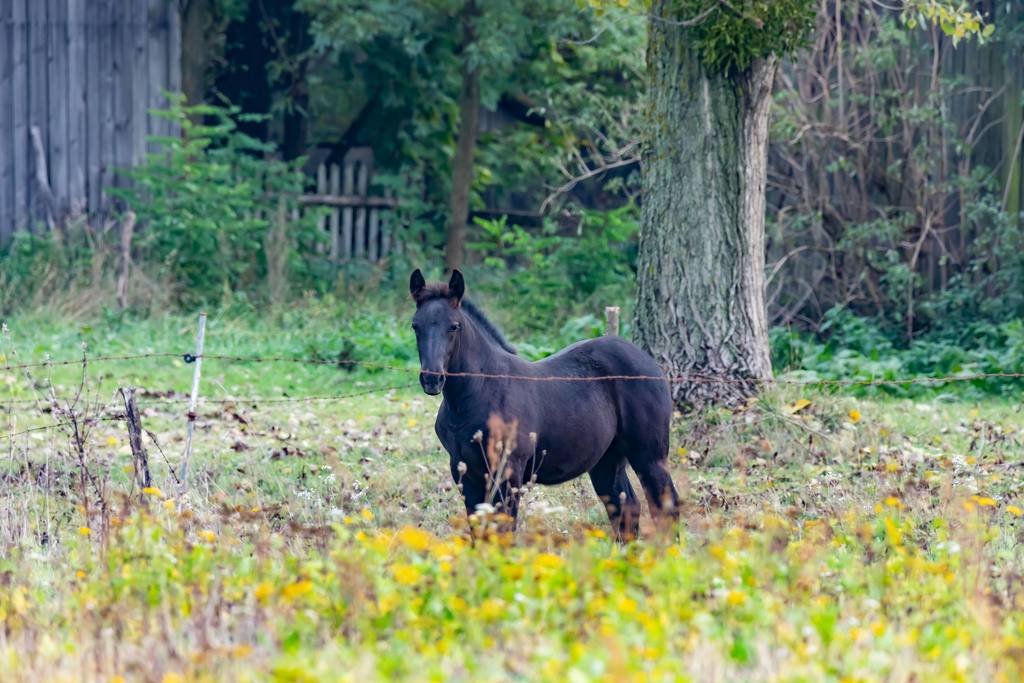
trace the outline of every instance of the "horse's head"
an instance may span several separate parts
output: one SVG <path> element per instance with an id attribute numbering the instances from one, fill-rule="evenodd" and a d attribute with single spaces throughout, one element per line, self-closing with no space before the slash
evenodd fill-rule
<path id="1" fill-rule="evenodd" d="M 410 292 L 417 306 L 412 323 L 416 336 L 419 356 L 421 364 L 420 382 L 425 394 L 434 395 L 440 394 L 445 382 L 445 373 L 456 347 L 460 329 L 464 323 L 460 304 L 465 292 L 465 284 L 462 274 L 457 270 L 453 270 L 449 283 L 428 285 L 419 269 L 412 273 L 410 280 Z"/>

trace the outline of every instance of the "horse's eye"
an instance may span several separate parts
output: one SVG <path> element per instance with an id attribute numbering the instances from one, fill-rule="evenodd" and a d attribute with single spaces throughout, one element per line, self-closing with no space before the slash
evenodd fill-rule
<path id="1" fill-rule="evenodd" d="M 460 323 L 456 322 L 452 324 L 450 328 L 450 332 L 454 333 L 460 329 Z"/>

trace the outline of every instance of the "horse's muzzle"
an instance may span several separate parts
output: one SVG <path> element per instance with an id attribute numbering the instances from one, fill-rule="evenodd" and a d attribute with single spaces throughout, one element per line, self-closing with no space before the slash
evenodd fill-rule
<path id="1" fill-rule="evenodd" d="M 445 382 L 445 376 L 437 372 L 421 372 L 419 378 L 422 389 L 427 395 L 435 396 L 441 393 Z"/>

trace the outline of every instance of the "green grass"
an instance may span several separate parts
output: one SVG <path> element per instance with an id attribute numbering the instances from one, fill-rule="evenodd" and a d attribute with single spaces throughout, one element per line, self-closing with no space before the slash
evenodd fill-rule
<path id="1" fill-rule="evenodd" d="M 679 535 L 658 533 L 645 516 L 642 541 L 623 548 L 608 541 L 605 514 L 586 480 L 528 491 L 518 535 L 469 543 L 457 490 L 431 425 L 439 401 L 410 388 L 334 400 L 284 402 L 241 400 L 200 404 L 188 495 L 171 499 L 183 446 L 192 367 L 176 359 L 87 365 L 87 415 L 100 418 L 119 384 L 143 386 L 143 420 L 160 444 L 145 440 L 158 490 L 143 495 L 133 483 L 124 423 L 112 419 L 90 423 L 83 442 L 92 483 L 83 499 L 81 469 L 63 419 L 12 399 L 75 395 L 81 380 L 81 367 L 45 367 L 0 375 L 5 433 L 36 425 L 62 425 L 5 440 L 0 463 L 0 666 L 9 680 L 348 680 L 595 680 L 609 678 L 669 680 L 879 680 L 1019 679 L 1019 653 L 1024 646 L 1024 600 L 1016 579 L 1022 557 L 1024 419 L 1019 399 L 960 399 L 947 393 L 917 400 L 856 397 L 793 386 L 774 388 L 743 412 L 716 412 L 674 420 L 669 467 L 685 501 Z M 398 309 L 338 315 L 336 307 L 313 304 L 275 317 L 221 316 L 210 318 L 208 353 L 334 358 L 351 341 L 348 355 L 415 368 L 411 335 Z M 8 364 L 76 356 L 84 339 L 90 355 L 191 350 L 195 320 L 180 315 L 142 321 L 107 320 L 71 327 L 40 314 L 11 320 L 1 348 Z M 204 363 L 203 395 L 211 398 L 340 395 L 387 383 L 415 382 L 415 373 L 352 372 L 332 365 L 226 363 Z"/>

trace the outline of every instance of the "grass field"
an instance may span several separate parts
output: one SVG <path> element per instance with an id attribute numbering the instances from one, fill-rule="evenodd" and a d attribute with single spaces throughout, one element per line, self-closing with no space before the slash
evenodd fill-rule
<path id="1" fill-rule="evenodd" d="M 772 389 L 745 411 L 677 418 L 669 464 L 685 501 L 681 527 L 666 534 L 645 523 L 643 540 L 624 546 L 611 542 L 603 510 L 586 480 L 528 492 L 518 534 L 472 539 L 432 425 L 438 402 L 410 386 L 345 398 L 331 397 L 415 383 L 415 374 L 302 363 L 205 362 L 189 493 L 179 497 L 171 473 L 181 458 L 191 366 L 174 357 L 86 365 L 58 366 L 5 370 L 0 376 L 5 434 L 57 424 L 3 440 L 0 468 L 0 677 L 4 680 L 612 680 L 1020 680 L 1024 645 L 1022 576 L 1024 417 L 1019 400 L 966 400 L 941 391 L 914 401 L 858 397 L 793 386 Z M 208 354 L 368 360 L 415 367 L 406 321 L 371 315 L 332 322 L 325 311 L 210 321 Z M 40 315 L 11 321 L 0 346 L 5 365 L 79 356 L 83 340 L 90 356 L 191 350 L 194 322 L 178 316 L 132 324 L 109 321 L 70 329 Z M 117 416 L 116 386 L 138 385 L 155 486 L 142 492 L 134 483 L 125 427 Z M 83 386 L 84 434 L 69 439 L 68 421 L 50 408 L 50 392 L 65 404 Z"/>

